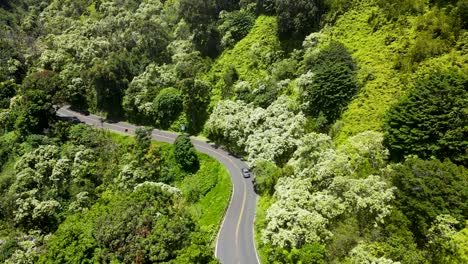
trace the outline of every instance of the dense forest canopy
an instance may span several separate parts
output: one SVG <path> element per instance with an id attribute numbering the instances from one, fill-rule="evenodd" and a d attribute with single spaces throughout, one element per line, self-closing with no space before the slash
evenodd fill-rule
<path id="1" fill-rule="evenodd" d="M 187 135 L 181 135 L 173 146 L 151 143 L 150 129 L 139 129 L 134 140 L 63 120 L 56 116 L 57 106 L 67 105 L 84 113 L 91 112 L 110 120 L 124 120 L 143 126 L 200 135 L 245 158 L 254 171 L 255 189 L 260 196 L 255 226 L 257 249 L 263 263 L 468 263 L 468 170 L 468 0 L 460 0 L 152 0 L 4 0 L 0 2 L 0 262 L 13 263 L 156 263 L 217 263 L 212 253 L 212 241 L 231 190 L 225 170 L 216 162 L 196 152 Z M 222 205 L 213 206 L 205 199 L 209 193 L 221 196 Z M 210 211 L 217 219 L 200 216 L 200 208 Z M 123 213 L 114 216 L 113 209 Z M 128 228 L 119 228 L 124 221 Z"/>

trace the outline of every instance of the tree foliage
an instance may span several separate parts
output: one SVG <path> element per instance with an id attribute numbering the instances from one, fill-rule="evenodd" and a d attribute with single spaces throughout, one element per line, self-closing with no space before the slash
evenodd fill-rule
<path id="1" fill-rule="evenodd" d="M 196 230 L 195 223 L 184 210 L 176 205 L 181 199 L 178 195 L 162 187 L 151 184 L 145 184 L 131 192 L 126 192 L 119 195 L 106 195 L 89 211 L 83 214 L 78 214 L 68 219 L 48 242 L 48 253 L 42 256 L 39 263 L 47 263 L 51 261 L 58 261 L 62 263 L 70 263 L 78 261 L 90 261 L 107 262 L 116 261 L 145 263 L 166 262 L 177 259 L 179 250 L 188 248 L 191 244 L 191 236 Z M 209 256 L 204 257 L 208 260 L 212 260 Z M 76 236 L 81 238 L 75 241 Z M 119 213 L 115 214 L 116 209 Z"/>
<path id="2" fill-rule="evenodd" d="M 467 217 L 468 211 L 466 201 L 468 196 L 466 172 L 465 168 L 457 166 L 449 161 L 442 162 L 438 160 L 422 160 L 415 157 L 408 157 L 403 164 L 393 166 L 390 175 L 394 184 L 398 188 L 397 195 L 397 205 L 408 218 L 411 222 L 411 228 L 421 244 L 425 239 L 431 224 L 439 214 L 449 214 L 459 221 L 464 221 Z"/>
<path id="3" fill-rule="evenodd" d="M 206 124 L 205 129 L 208 137 L 214 140 L 242 153 L 247 153 L 249 162 L 253 162 L 256 160 L 265 160 L 272 161 L 278 164 L 285 164 L 290 155 L 295 151 L 303 134 L 303 129 L 301 125 L 305 122 L 304 117 L 301 113 L 295 113 L 289 99 L 285 97 L 281 97 L 266 109 L 260 108 L 254 108 L 241 102 L 224 101 L 217 105 Z"/>
<path id="4" fill-rule="evenodd" d="M 154 100 L 153 102 L 155 114 L 157 118 L 157 122 L 161 128 L 166 129 L 178 118 L 183 109 L 183 102 L 182 97 L 180 93 L 177 89 L 171 88 L 167 88 L 162 90 Z"/>
<path id="5" fill-rule="evenodd" d="M 415 154 L 422 158 L 428 158 L 432 156 L 442 159 L 449 158 L 455 163 L 467 166 L 468 158 L 466 150 L 468 146 L 468 125 L 468 112 L 467 104 L 468 92 L 467 88 L 468 78 L 456 69 L 437 71 L 426 77 L 422 77 L 416 82 L 415 86 L 403 100 L 391 109 L 387 116 L 385 138 L 392 155 L 396 159 L 401 159 L 404 155 Z"/>
<path id="6" fill-rule="evenodd" d="M 218 29 L 222 37 L 221 40 L 221 47 L 224 49 L 228 48 L 232 48 L 235 44 L 247 35 L 254 24 L 255 20 L 254 15 L 250 12 L 243 9 L 230 12 L 222 12 L 220 15 L 220 23 Z"/>
<path id="7" fill-rule="evenodd" d="M 282 175 L 282 170 L 272 163 L 267 161 L 260 160 L 255 163 L 253 171 L 252 171 L 255 176 L 254 187 L 255 191 L 261 195 L 264 194 L 273 195 L 275 186 L 278 180 Z"/>
<path id="8" fill-rule="evenodd" d="M 308 34 L 319 29 L 322 14 L 325 14 L 325 6 L 322 0 L 316 0 L 312 1 L 302 0 L 297 1 L 289 0 L 276 0 L 276 13 L 278 17 L 278 28 L 280 35 L 287 37 L 291 37 L 299 39 L 303 38 Z"/>
<path id="9" fill-rule="evenodd" d="M 189 136 L 187 135 L 179 135 L 174 143 L 174 155 L 177 162 L 184 170 L 192 172 L 196 172 L 199 168 L 199 161 L 194 147 Z"/>
<path id="10" fill-rule="evenodd" d="M 359 90 L 360 86 L 356 78 L 356 67 L 352 58 L 349 52 L 343 44 L 336 42 L 331 42 L 330 44 L 318 52 L 313 50 L 309 56 L 306 55 L 305 64 L 310 71 L 302 75 L 298 80 L 298 84 L 303 91 L 301 99 L 305 113 L 316 118 L 323 116 L 325 119 L 324 123 L 330 125 L 338 119 L 353 97 Z"/>

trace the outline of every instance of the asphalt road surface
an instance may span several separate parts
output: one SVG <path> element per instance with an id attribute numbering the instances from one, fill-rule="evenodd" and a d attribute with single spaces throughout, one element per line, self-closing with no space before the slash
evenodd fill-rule
<path id="1" fill-rule="evenodd" d="M 247 166 L 243 161 L 235 157 L 228 152 L 206 142 L 192 138 L 192 142 L 196 149 L 201 152 L 207 154 L 216 159 L 224 165 L 229 172 L 232 180 L 233 186 L 231 200 L 217 238 L 215 250 L 215 256 L 224 264 L 254 264 L 259 263 L 258 256 L 256 252 L 253 231 L 257 197 L 253 189 L 253 185 L 250 179 L 244 179 L 240 169 Z M 119 133 L 133 135 L 137 126 L 124 122 L 110 123 L 95 115 L 84 115 L 71 110 L 66 106 L 61 108 L 57 111 L 57 115 L 61 117 L 73 117 L 86 124 L 99 128 L 107 129 Z M 157 141 L 173 143 L 178 134 L 174 133 L 157 130 L 153 130 L 152 134 L 152 138 Z"/>

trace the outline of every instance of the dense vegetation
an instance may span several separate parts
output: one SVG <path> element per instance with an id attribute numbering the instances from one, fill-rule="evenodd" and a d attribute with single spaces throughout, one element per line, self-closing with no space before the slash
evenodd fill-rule
<path id="1" fill-rule="evenodd" d="M 195 152 L 187 135 L 180 136 L 174 147 L 151 143 L 148 129 L 137 130 L 135 141 L 59 120 L 55 114 L 55 106 L 67 104 L 80 111 L 89 111 L 111 119 L 123 119 L 142 125 L 202 135 L 245 158 L 254 169 L 256 191 L 260 196 L 256 227 L 257 246 L 263 263 L 466 263 L 468 259 L 467 215 L 468 183 L 468 2 L 464 0 L 401 0 L 391 1 L 295 0 L 91 0 L 67 1 L 7 0 L 0 3 L 0 260 L 9 263 L 52 262 L 133 262 L 206 263 L 214 260 L 209 247 L 229 194 L 226 176 L 219 164 Z"/>

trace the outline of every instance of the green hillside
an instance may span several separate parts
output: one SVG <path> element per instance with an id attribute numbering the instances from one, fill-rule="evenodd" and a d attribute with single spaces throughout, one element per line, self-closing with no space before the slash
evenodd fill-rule
<path id="1" fill-rule="evenodd" d="M 246 37 L 241 40 L 231 49 L 226 50 L 216 59 L 207 75 L 207 79 L 214 84 L 214 96 L 213 100 L 216 102 L 222 98 L 226 98 L 233 94 L 232 83 L 225 83 L 227 82 L 246 81 L 250 82 L 262 79 L 268 75 L 271 64 L 275 58 L 276 54 L 281 50 L 280 44 L 277 33 L 277 22 L 275 17 L 261 16 L 255 22 L 255 24 Z"/>
<path id="2" fill-rule="evenodd" d="M 187 136 L 180 136 L 176 147 L 151 142 L 148 129 L 138 129 L 136 140 L 93 129 L 56 116 L 57 106 L 69 105 L 78 112 L 98 114 L 110 122 L 125 121 L 142 126 L 196 135 L 243 158 L 253 171 L 253 187 L 259 197 L 255 226 L 255 240 L 262 263 L 383 263 L 388 264 L 467 263 L 468 183 L 468 0 L 167 0 L 9 0 L 0 2 L 0 263 L 214 263 L 213 242 L 232 189 L 226 169 L 210 158 L 196 153 Z"/>
<path id="3" fill-rule="evenodd" d="M 388 12 L 375 4 L 367 3 L 357 4 L 349 11 L 344 14 L 328 29 L 324 33 L 324 40 L 332 39 L 344 43 L 352 53 L 358 64 L 359 70 L 359 78 L 363 85 L 361 92 L 348 106 L 348 110 L 343 113 L 340 126 L 343 126 L 341 132 L 338 136 L 337 141 L 342 143 L 348 137 L 367 130 L 383 131 L 384 117 L 391 106 L 396 103 L 410 90 L 413 80 L 426 73 L 436 69 L 438 65 L 461 67 L 466 73 L 467 67 L 467 53 L 462 48 L 468 37 L 460 32 L 450 30 L 451 18 L 447 16 L 445 9 L 429 9 L 425 6 L 416 14 L 405 14 L 387 21 Z"/>

